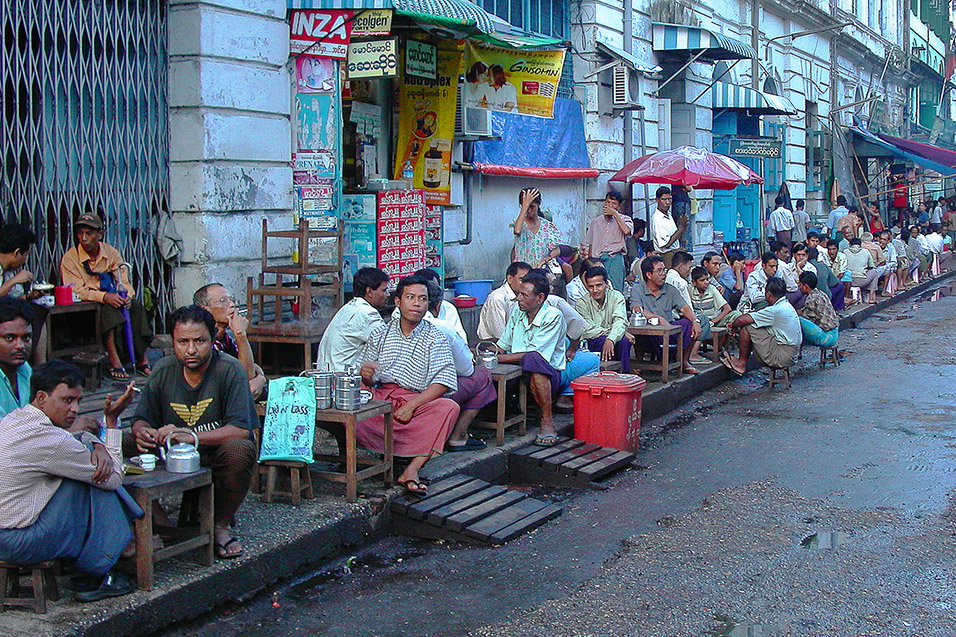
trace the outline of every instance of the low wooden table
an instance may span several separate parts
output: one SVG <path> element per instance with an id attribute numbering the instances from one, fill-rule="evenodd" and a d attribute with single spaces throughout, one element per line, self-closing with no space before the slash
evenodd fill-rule
<path id="1" fill-rule="evenodd" d="M 528 388 L 526 382 L 522 379 L 523 371 L 520 365 L 508 364 L 499 364 L 491 371 L 492 379 L 496 384 L 497 394 L 497 412 L 495 421 L 485 420 L 473 422 L 476 427 L 496 430 L 496 445 L 501 446 L 504 441 L 505 429 L 518 424 L 520 435 L 524 435 L 526 431 L 527 417 L 527 396 Z M 519 384 L 519 413 L 509 417 L 506 415 L 507 381 L 518 378 Z"/>
<path id="2" fill-rule="evenodd" d="M 141 590 L 152 590 L 155 563 L 190 550 L 199 549 L 199 562 L 207 566 L 214 564 L 214 522 L 213 518 L 214 496 L 211 470 L 206 467 L 190 474 L 170 473 L 161 468 L 139 475 L 130 475 L 125 477 L 123 484 L 146 514 L 134 522 L 134 533 L 136 548 L 136 568 L 138 585 Z M 193 490 L 198 492 L 199 527 L 153 525 L 152 503 L 160 498 L 180 495 Z M 153 533 L 178 540 L 154 551 Z"/>
<path id="3" fill-rule="evenodd" d="M 647 362 L 643 360 L 643 350 L 640 346 L 640 340 L 636 342 L 634 348 L 637 354 L 634 366 L 640 370 L 647 370 L 661 372 L 662 382 L 667 383 L 670 370 L 676 366 L 678 377 L 683 377 L 684 359 L 683 328 L 679 325 L 664 324 L 658 325 L 647 325 L 639 327 L 628 326 L 627 331 L 633 335 L 663 337 L 662 352 L 662 359 L 660 363 L 655 361 Z M 670 354 L 671 337 L 676 336 L 677 356 L 675 361 L 671 361 Z"/>
<path id="4" fill-rule="evenodd" d="M 357 481 L 382 473 L 386 487 L 393 485 L 393 430 L 392 403 L 388 401 L 378 401 L 372 400 L 353 412 L 333 409 L 316 410 L 316 424 L 323 429 L 329 429 L 328 425 L 341 424 L 345 430 L 345 455 L 316 455 L 315 460 L 345 463 L 346 472 L 332 471 L 314 471 L 317 475 L 332 481 L 345 483 L 347 501 L 354 502 L 357 498 Z M 356 422 L 384 414 L 385 440 L 384 458 L 382 462 L 357 458 L 356 431 Z M 366 468 L 358 470 L 360 464 Z"/>

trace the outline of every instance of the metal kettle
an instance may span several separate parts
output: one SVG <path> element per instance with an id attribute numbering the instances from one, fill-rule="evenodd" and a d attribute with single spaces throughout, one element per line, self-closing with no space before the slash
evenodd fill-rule
<path id="1" fill-rule="evenodd" d="M 167 471 L 171 473 L 191 473 L 200 470 L 199 440 L 196 432 L 181 429 L 168 436 L 164 448 L 160 448 L 160 454 L 164 459 Z M 187 433 L 193 437 L 194 444 L 180 443 L 170 446 L 172 435 L 180 432 Z"/>
<path id="2" fill-rule="evenodd" d="M 475 347 L 475 363 L 484 366 L 493 372 L 498 367 L 498 361 L 497 348 L 494 342 L 490 341 L 482 341 Z M 483 349 L 487 344 L 491 349 L 487 348 Z"/>

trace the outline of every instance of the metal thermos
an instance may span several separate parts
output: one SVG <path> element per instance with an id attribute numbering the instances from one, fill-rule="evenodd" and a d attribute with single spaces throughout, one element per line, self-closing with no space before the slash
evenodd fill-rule
<path id="1" fill-rule="evenodd" d="M 336 373 L 334 377 L 333 396 L 333 402 L 335 409 L 353 411 L 358 409 L 361 404 L 362 377 L 348 372 L 343 373 Z"/>

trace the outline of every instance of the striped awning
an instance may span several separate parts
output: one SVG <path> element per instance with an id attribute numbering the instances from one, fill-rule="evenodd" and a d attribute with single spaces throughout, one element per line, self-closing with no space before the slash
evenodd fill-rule
<path id="1" fill-rule="evenodd" d="M 393 9 L 396 14 L 411 19 L 439 37 L 457 39 L 468 37 L 506 48 L 562 47 L 567 45 L 560 39 L 528 32 L 513 26 L 468 0 L 287 0 L 287 9 Z"/>
<path id="2" fill-rule="evenodd" d="M 692 54 L 703 52 L 702 59 L 713 60 L 742 59 L 758 59 L 757 53 L 750 45 L 735 39 L 702 28 L 655 22 L 653 26 L 653 51 L 660 53 L 675 53 L 684 52 Z"/>
<path id="3" fill-rule="evenodd" d="M 751 88 L 725 82 L 718 82 L 712 87 L 713 97 L 712 109 L 747 110 L 754 114 L 779 115 L 793 115 L 799 112 L 787 98 L 755 90 Z"/>

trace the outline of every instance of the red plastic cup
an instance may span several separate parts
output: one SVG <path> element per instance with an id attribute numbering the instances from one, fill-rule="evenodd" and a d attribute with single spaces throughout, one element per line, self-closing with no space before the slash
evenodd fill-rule
<path id="1" fill-rule="evenodd" d="M 54 289 L 54 299 L 56 305 L 69 305 L 73 304 L 73 297 L 72 288 L 68 286 L 56 286 Z"/>

